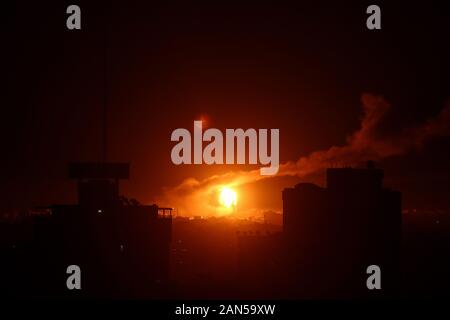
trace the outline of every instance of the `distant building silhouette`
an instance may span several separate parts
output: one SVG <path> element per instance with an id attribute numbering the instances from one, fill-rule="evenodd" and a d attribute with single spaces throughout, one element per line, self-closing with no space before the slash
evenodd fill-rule
<path id="1" fill-rule="evenodd" d="M 283 223 L 283 216 L 282 214 L 271 211 L 267 211 L 263 213 L 264 221 L 264 223 L 269 224 L 281 226 Z"/>
<path id="2" fill-rule="evenodd" d="M 256 283 L 276 282 L 276 285 L 271 284 L 268 292 L 273 292 L 290 297 L 321 298 L 345 298 L 349 297 L 390 296 L 395 292 L 395 282 L 398 275 L 401 234 L 401 194 L 382 187 L 383 172 L 372 165 L 367 168 L 332 168 L 327 170 L 327 188 L 308 183 L 301 183 L 292 188 L 283 189 L 283 231 L 278 238 L 273 235 L 269 245 L 266 239 L 251 239 L 247 237 L 240 237 L 240 256 L 241 270 L 256 270 L 252 272 L 243 272 L 243 279 L 252 279 Z M 382 273 L 382 292 L 369 292 L 366 286 L 366 268 L 373 264 L 380 266 Z M 255 254 L 261 255 L 263 262 L 255 258 Z M 251 243 L 255 244 L 252 249 L 247 249 Z M 271 272 L 264 274 L 265 268 Z M 259 274 L 261 279 L 254 278 Z"/>
<path id="3" fill-rule="evenodd" d="M 124 163 L 76 163 L 69 166 L 69 177 L 77 179 L 78 193 L 78 205 L 54 205 L 48 208 L 41 208 L 44 214 L 35 214 L 32 218 L 32 237 L 23 250 L 14 260 L 18 270 L 27 270 L 22 274 L 17 275 L 27 277 L 21 295 L 26 292 L 35 297 L 117 297 L 136 298 L 164 297 L 168 279 L 172 221 L 171 208 L 160 208 L 156 205 L 140 205 L 135 201 L 125 201 L 119 194 L 119 179 L 127 179 L 129 175 L 129 165 Z M 69 291 L 66 287 L 66 268 L 72 264 L 80 266 L 82 274 L 82 290 Z"/>

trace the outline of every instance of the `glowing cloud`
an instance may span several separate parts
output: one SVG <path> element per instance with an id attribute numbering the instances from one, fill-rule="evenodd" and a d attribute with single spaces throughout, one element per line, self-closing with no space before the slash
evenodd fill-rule
<path id="1" fill-rule="evenodd" d="M 383 97 L 367 94 L 362 95 L 363 115 L 359 129 L 347 138 L 347 144 L 343 146 L 333 146 L 326 150 L 317 151 L 297 160 L 281 164 L 277 176 L 291 176 L 304 177 L 336 164 L 354 165 L 369 160 L 379 161 L 385 158 L 403 154 L 409 151 L 420 148 L 426 141 L 434 137 L 450 135 L 450 105 L 446 106 L 437 117 L 430 119 L 418 126 L 405 128 L 395 135 L 388 136 L 381 134 L 386 117 L 391 107 L 389 103 L 385 101 Z M 179 209 L 182 215 L 214 215 L 219 205 L 217 196 L 218 188 L 225 185 L 231 188 L 265 179 L 269 179 L 274 176 L 261 176 L 259 170 L 250 171 L 236 171 L 210 177 L 200 181 L 193 178 L 187 179 L 177 186 L 165 189 L 163 196 L 157 201 Z"/>

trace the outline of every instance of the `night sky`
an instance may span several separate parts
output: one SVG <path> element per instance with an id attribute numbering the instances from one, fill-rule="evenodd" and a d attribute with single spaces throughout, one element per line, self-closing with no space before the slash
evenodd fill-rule
<path id="1" fill-rule="evenodd" d="M 441 1 L 429 1 L 416 5 L 408 1 L 392 3 L 362 1 L 358 3 L 313 1 L 314 5 L 276 1 L 264 2 L 197 2 L 175 1 L 108 2 L 105 6 L 88 1 L 66 2 L 30 2 L 3 4 L 2 69 L 5 81 L 0 121 L 1 169 L 1 208 L 19 208 L 57 203 L 73 203 L 76 198 L 74 183 L 67 179 L 67 164 L 71 161 L 100 161 L 102 157 L 102 111 L 105 94 L 108 102 L 108 161 L 131 162 L 131 179 L 122 184 L 124 194 L 147 203 L 160 199 L 164 187 L 173 187 L 190 177 L 201 179 L 230 171 L 257 169 L 260 165 L 174 166 L 170 160 L 171 132 L 177 128 L 193 129 L 193 120 L 206 119 L 209 128 L 280 128 L 280 162 L 294 161 L 315 151 L 346 144 L 346 138 L 359 128 L 362 115 L 361 96 L 366 93 L 381 96 L 393 106 L 379 133 L 387 139 L 404 128 L 417 126 L 438 115 L 450 100 L 450 8 Z M 450 209 L 450 148 L 449 136 L 431 138 L 419 149 L 385 159 L 377 164 L 385 170 L 386 184 L 404 193 L 404 208 Z M 281 190 L 302 180 L 297 177 L 279 177 L 246 185 L 243 205 L 263 209 L 281 210 Z M 66 6 L 78 3 L 82 13 L 82 30 L 69 32 L 66 27 Z M 382 9 L 382 30 L 369 31 L 366 27 L 366 7 L 377 3 Z M 105 92 L 105 42 L 107 87 Z"/>

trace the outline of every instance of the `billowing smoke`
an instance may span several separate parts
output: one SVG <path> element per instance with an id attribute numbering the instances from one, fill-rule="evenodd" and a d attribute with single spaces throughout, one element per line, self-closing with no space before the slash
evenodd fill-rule
<path id="1" fill-rule="evenodd" d="M 166 188 L 162 197 L 159 202 L 177 208 L 182 215 L 216 215 L 221 213 L 217 201 L 220 186 L 236 187 L 264 179 L 268 179 L 278 176 L 296 176 L 301 178 L 318 172 L 328 167 L 340 164 L 348 166 L 356 165 L 368 160 L 379 161 L 388 157 L 404 154 L 409 151 L 420 148 L 428 139 L 439 136 L 450 136 L 450 105 L 446 106 L 437 117 L 432 118 L 417 126 L 404 128 L 394 134 L 387 135 L 382 133 L 391 105 L 382 97 L 369 94 L 362 94 L 363 115 L 359 129 L 348 137 L 346 145 L 342 146 L 334 146 L 326 150 L 316 151 L 295 161 L 291 161 L 280 165 L 279 173 L 274 176 L 260 176 L 260 169 L 249 171 L 235 171 L 220 175 L 213 176 L 200 181 L 194 178 L 187 179 L 177 186 L 172 188 Z"/>

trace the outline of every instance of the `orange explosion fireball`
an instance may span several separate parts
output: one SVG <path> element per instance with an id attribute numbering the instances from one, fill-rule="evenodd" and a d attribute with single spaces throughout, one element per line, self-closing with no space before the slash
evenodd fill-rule
<path id="1" fill-rule="evenodd" d="M 223 187 L 220 192 L 219 197 L 219 202 L 223 207 L 228 208 L 235 208 L 237 203 L 237 196 L 236 192 L 232 189 L 228 187 Z"/>

